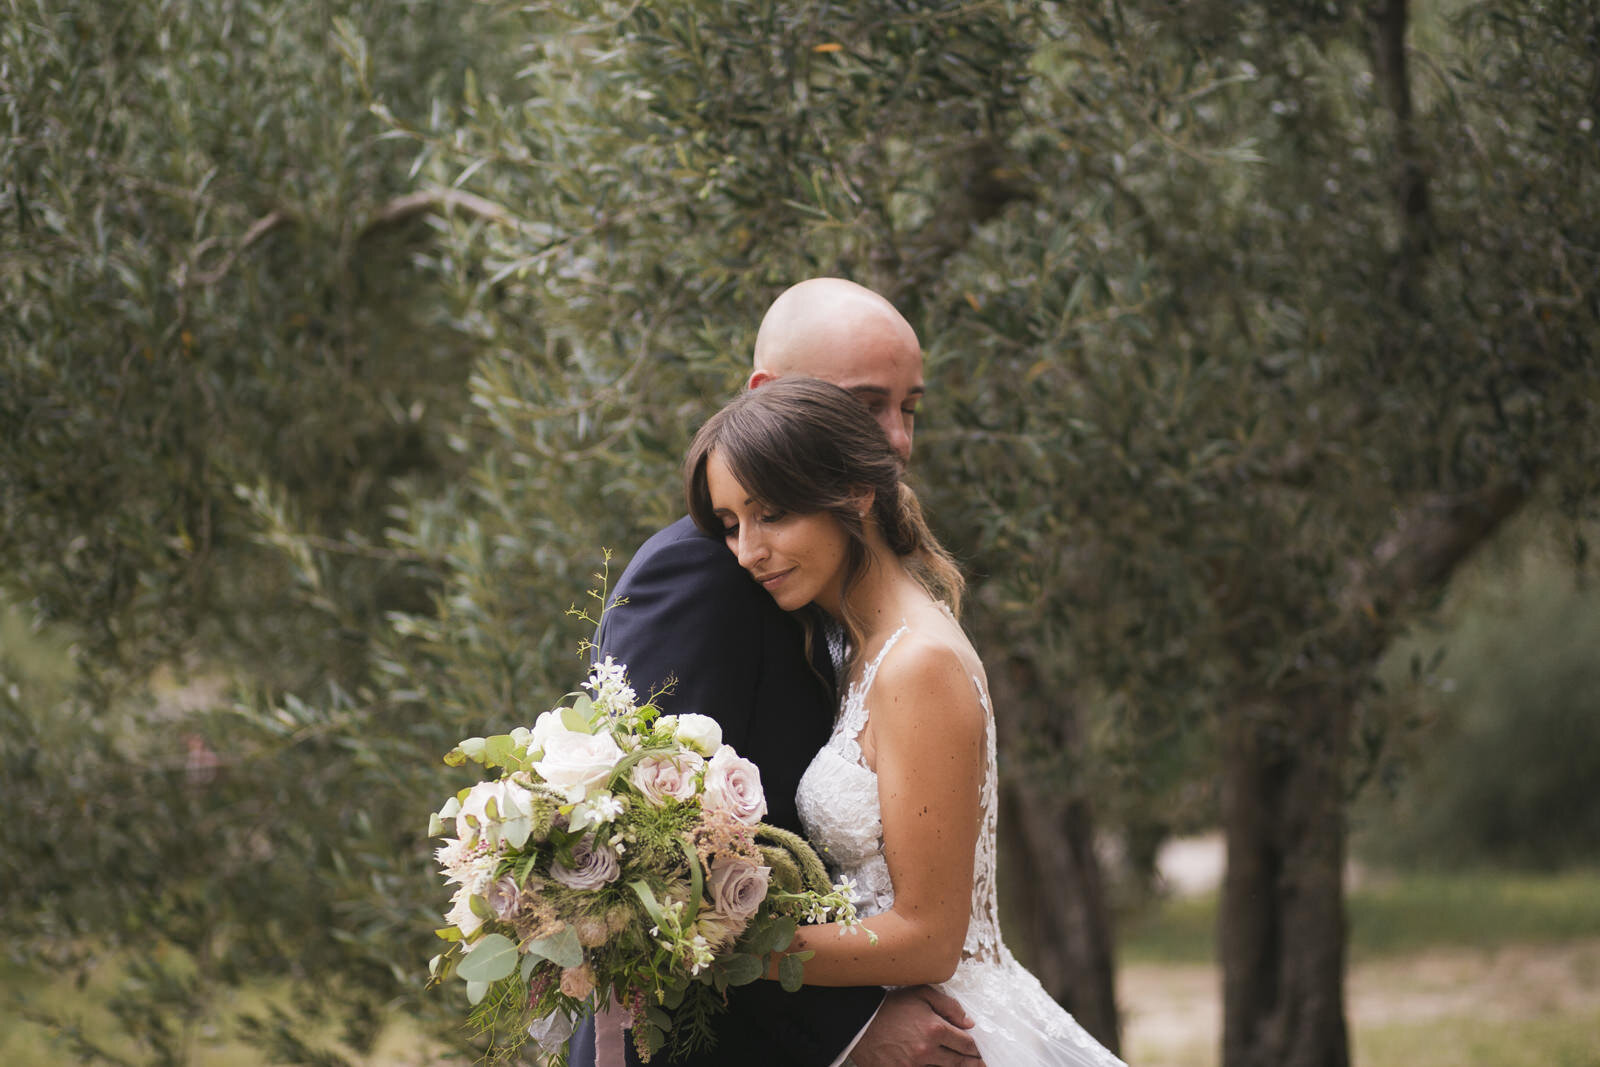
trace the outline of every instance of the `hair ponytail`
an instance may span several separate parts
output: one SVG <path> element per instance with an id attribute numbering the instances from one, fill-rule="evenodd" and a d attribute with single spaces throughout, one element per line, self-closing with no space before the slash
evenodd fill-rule
<path id="1" fill-rule="evenodd" d="M 935 537 L 927 523 L 918 497 L 909 485 L 902 481 L 898 485 L 895 526 L 900 530 L 905 549 L 892 545 L 897 553 L 904 559 L 909 570 L 934 598 L 947 604 L 953 614 L 959 618 L 965 582 L 954 558 Z"/>

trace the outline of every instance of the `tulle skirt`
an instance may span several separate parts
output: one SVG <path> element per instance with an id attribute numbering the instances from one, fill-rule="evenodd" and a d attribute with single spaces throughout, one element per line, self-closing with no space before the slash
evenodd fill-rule
<path id="1" fill-rule="evenodd" d="M 1098 1043 L 1044 990 L 1036 978 L 1001 947 L 997 961 L 971 959 L 961 962 L 954 976 L 939 988 L 957 1000 L 976 1023 L 972 1033 L 987 1067 L 1127 1067 L 1123 1062 Z"/>

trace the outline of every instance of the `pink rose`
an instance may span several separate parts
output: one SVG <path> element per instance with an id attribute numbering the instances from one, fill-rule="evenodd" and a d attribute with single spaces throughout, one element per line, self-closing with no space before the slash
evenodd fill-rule
<path id="1" fill-rule="evenodd" d="M 660 807 L 669 799 L 683 801 L 694 797 L 696 790 L 696 777 L 705 763 L 702 757 L 692 752 L 684 752 L 670 757 L 647 757 L 638 761 L 631 773 L 631 781 L 652 805 Z"/>
<path id="2" fill-rule="evenodd" d="M 756 824 L 767 811 L 758 768 L 750 761 L 741 757 L 730 746 L 722 745 L 706 766 L 703 805 L 707 810 L 727 812 L 746 824 Z"/>

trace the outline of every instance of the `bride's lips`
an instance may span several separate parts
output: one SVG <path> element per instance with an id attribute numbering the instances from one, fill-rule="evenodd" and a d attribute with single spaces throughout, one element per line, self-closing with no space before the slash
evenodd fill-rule
<path id="1" fill-rule="evenodd" d="M 783 571 L 764 576 L 756 576 L 755 580 L 770 592 L 788 576 L 793 571 L 793 567 Z"/>

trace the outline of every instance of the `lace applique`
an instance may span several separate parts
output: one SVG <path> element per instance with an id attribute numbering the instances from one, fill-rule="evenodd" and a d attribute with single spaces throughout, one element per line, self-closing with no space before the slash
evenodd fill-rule
<path id="1" fill-rule="evenodd" d="M 841 712 L 828 746 L 836 749 L 848 759 L 868 771 L 873 770 L 866 763 L 859 745 L 859 736 L 868 719 L 865 698 L 883 661 L 901 636 L 907 632 L 908 626 L 902 625 L 884 644 L 872 661 L 865 667 L 861 678 L 850 686 L 846 693 Z"/>
<path id="2" fill-rule="evenodd" d="M 994 716 L 989 696 L 980 678 L 974 676 L 973 680 L 985 717 L 986 764 L 980 794 L 980 826 L 974 862 L 974 876 L 971 917 L 963 949 L 963 958 L 993 962 L 1000 960 L 1001 941 L 998 915 L 997 866 L 997 754 Z"/>

